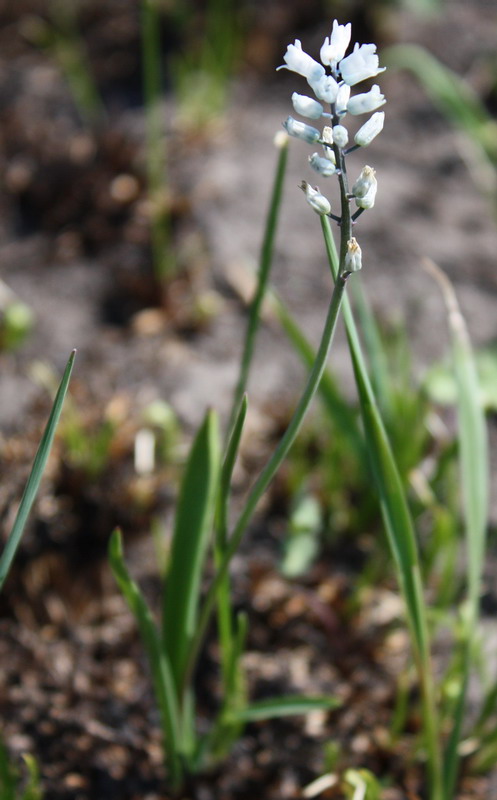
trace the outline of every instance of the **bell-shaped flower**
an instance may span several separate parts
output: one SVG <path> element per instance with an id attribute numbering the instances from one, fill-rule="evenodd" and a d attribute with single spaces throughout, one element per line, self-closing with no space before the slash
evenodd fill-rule
<path id="1" fill-rule="evenodd" d="M 288 45 L 284 58 L 285 64 L 277 68 L 279 70 L 284 68 L 301 75 L 309 81 L 316 81 L 325 74 L 325 68 L 302 50 L 302 46 L 300 40 L 296 39 L 294 44 Z"/>
<path id="2" fill-rule="evenodd" d="M 350 86 L 344 83 L 339 86 L 335 102 L 335 112 L 338 116 L 342 115 L 346 113 L 351 91 Z"/>
<path id="3" fill-rule="evenodd" d="M 341 61 L 339 67 L 341 75 L 346 84 L 352 86 L 364 80 L 376 76 L 386 68 L 379 68 L 379 59 L 376 53 L 376 44 L 364 44 L 360 46 L 356 43 L 353 52 Z"/>
<path id="4" fill-rule="evenodd" d="M 300 115 L 313 119 L 317 119 L 321 117 L 323 113 L 323 106 L 317 101 L 310 97 L 293 92 L 292 97 L 292 103 L 295 110 Z"/>
<path id="5" fill-rule="evenodd" d="M 373 85 L 370 91 L 356 95 L 350 99 L 347 105 L 347 110 L 353 115 L 372 112 L 381 107 L 386 101 L 384 95 L 381 93 L 378 85 Z"/>
<path id="6" fill-rule="evenodd" d="M 377 189 L 377 182 L 374 169 L 367 165 L 362 170 L 358 178 L 352 188 L 352 194 L 354 195 L 356 204 L 358 208 L 371 209 L 374 205 Z"/>
<path id="7" fill-rule="evenodd" d="M 334 164 L 336 163 L 336 159 L 334 150 L 333 145 L 333 131 L 331 127 L 325 126 L 322 133 L 321 142 L 323 143 L 323 147 L 324 153 L 326 158 Z"/>
<path id="8" fill-rule="evenodd" d="M 303 122 L 294 119 L 293 117 L 289 116 L 283 124 L 283 126 L 289 135 L 303 140 L 309 143 L 313 143 L 320 139 L 321 134 L 320 134 L 319 130 Z"/>
<path id="9" fill-rule="evenodd" d="M 339 85 L 333 77 L 329 75 L 323 75 L 316 81 L 309 81 L 314 93 L 318 99 L 329 104 L 334 104 L 336 100 L 339 89 Z"/>
<path id="10" fill-rule="evenodd" d="M 307 202 L 308 202 L 315 212 L 322 216 L 329 214 L 331 211 L 331 205 L 327 198 L 322 195 L 319 190 L 318 187 L 314 188 L 306 181 L 302 181 L 300 187 L 306 195 Z"/>
<path id="11" fill-rule="evenodd" d="M 344 25 L 340 25 L 337 20 L 334 20 L 331 36 L 326 38 L 320 50 L 320 57 L 323 64 L 333 67 L 343 58 L 350 42 L 351 34 L 351 22 Z"/>
<path id="12" fill-rule="evenodd" d="M 309 156 L 309 162 L 311 167 L 317 172 L 326 177 L 333 175 L 336 171 L 336 166 L 331 160 L 326 157 L 319 156 L 319 153 L 315 153 L 311 156 Z"/>
<path id="13" fill-rule="evenodd" d="M 341 125 L 337 125 L 333 127 L 333 140 L 340 148 L 344 148 L 347 144 L 349 138 L 347 129 Z"/>
<path id="14" fill-rule="evenodd" d="M 347 243 L 347 251 L 345 258 L 344 269 L 346 273 L 356 272 L 362 269 L 362 251 L 356 239 L 353 236 Z"/>
<path id="15" fill-rule="evenodd" d="M 354 140 L 357 145 L 364 147 L 368 146 L 375 137 L 380 133 L 383 128 L 385 115 L 384 112 L 375 112 L 365 124 L 359 129 L 355 135 Z"/>

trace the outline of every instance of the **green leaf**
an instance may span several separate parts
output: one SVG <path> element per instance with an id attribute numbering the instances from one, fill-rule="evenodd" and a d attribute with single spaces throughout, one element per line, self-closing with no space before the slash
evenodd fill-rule
<path id="1" fill-rule="evenodd" d="M 305 714 L 317 710 L 331 710 L 339 707 L 342 703 L 339 699 L 329 696 L 308 697 L 296 695 L 255 702 L 234 713 L 237 718 L 246 722 L 251 722 L 296 715 Z"/>
<path id="2" fill-rule="evenodd" d="M 445 755 L 445 779 L 447 800 L 453 796 L 459 762 L 458 747 L 461 735 L 472 656 L 472 647 L 478 622 L 482 575 L 484 564 L 488 513 L 489 469 L 487 430 L 475 360 L 464 319 L 461 313 L 453 287 L 445 273 L 429 260 L 425 259 L 425 267 L 439 284 L 445 300 L 452 345 L 452 353 L 457 393 L 459 454 L 467 557 L 467 579 L 468 603 L 463 615 L 465 626 L 460 674 L 460 690 L 453 718 L 453 724 Z"/>
<path id="3" fill-rule="evenodd" d="M 181 688 L 191 642 L 196 631 L 202 572 L 204 566 L 209 534 L 212 526 L 217 498 L 220 470 L 220 448 L 218 418 L 214 411 L 208 411 L 193 443 L 183 479 L 177 509 L 163 609 L 162 634 L 165 650 L 169 657 L 177 690 Z"/>
<path id="4" fill-rule="evenodd" d="M 115 579 L 125 599 L 137 622 L 151 668 L 154 690 L 161 717 L 164 746 L 170 770 L 171 784 L 176 787 L 181 783 L 182 769 L 179 756 L 180 746 L 179 736 L 181 728 L 175 688 L 170 662 L 163 648 L 159 632 L 150 610 L 136 582 L 131 578 L 124 561 L 121 533 L 116 530 L 111 537 L 109 545 L 109 561 Z"/>
<path id="5" fill-rule="evenodd" d="M 61 414 L 73 367 L 76 351 L 73 351 L 68 361 L 50 413 L 49 419 L 40 443 L 20 504 L 13 527 L 0 559 L 0 590 L 2 589 L 21 539 L 28 517 L 37 493 L 52 445 L 55 433 Z"/>

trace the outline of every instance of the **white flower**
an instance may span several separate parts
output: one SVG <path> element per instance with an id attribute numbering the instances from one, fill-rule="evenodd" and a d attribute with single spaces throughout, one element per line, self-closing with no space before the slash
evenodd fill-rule
<path id="1" fill-rule="evenodd" d="M 283 126 L 289 135 L 303 140 L 309 143 L 314 143 L 320 138 L 320 134 L 319 130 L 303 122 L 294 119 L 293 117 L 289 116 L 283 124 Z"/>
<path id="2" fill-rule="evenodd" d="M 356 239 L 353 236 L 347 243 L 347 250 L 344 267 L 347 273 L 359 271 L 362 267 L 362 251 Z"/>
<path id="3" fill-rule="evenodd" d="M 302 50 L 302 46 L 300 40 L 296 39 L 293 45 L 288 45 L 284 58 L 285 64 L 277 68 L 278 70 L 284 68 L 299 74 L 310 80 L 316 81 L 325 74 L 325 68 Z"/>
<path id="4" fill-rule="evenodd" d="M 337 115 L 341 115 L 346 113 L 347 109 L 347 105 L 349 101 L 351 89 L 347 84 L 341 84 L 339 87 L 335 103 L 335 111 Z"/>
<path id="5" fill-rule="evenodd" d="M 302 181 L 300 188 L 305 192 L 307 201 L 316 213 L 322 216 L 329 214 L 331 210 L 331 206 L 327 198 L 322 195 L 317 187 L 314 189 L 307 181 Z"/>
<path id="6" fill-rule="evenodd" d="M 315 100 L 305 95 L 302 95 L 295 92 L 292 95 L 292 103 L 295 110 L 300 115 L 313 119 L 317 119 L 321 117 L 323 113 L 323 106 Z"/>
<path id="7" fill-rule="evenodd" d="M 309 162 L 312 168 L 319 173 L 325 177 L 328 177 L 332 175 L 336 172 L 336 166 L 331 160 L 326 157 L 322 157 L 317 153 L 315 153 L 311 156 L 309 156 Z"/>
<path id="8" fill-rule="evenodd" d="M 377 75 L 386 68 L 379 68 L 379 59 L 376 53 L 376 45 L 372 44 L 364 44 L 359 46 L 356 42 L 353 53 L 343 59 L 340 63 L 339 67 L 341 75 L 346 84 L 352 86 L 359 82 Z"/>
<path id="9" fill-rule="evenodd" d="M 343 148 L 347 145 L 348 141 L 348 131 L 344 126 L 340 125 L 333 126 L 333 139 L 336 144 L 341 148 Z"/>
<path id="10" fill-rule="evenodd" d="M 352 193 L 355 198 L 356 204 L 358 208 L 371 209 L 374 205 L 377 189 L 377 182 L 374 169 L 367 165 L 362 170 L 358 178 L 352 188 Z"/>
<path id="11" fill-rule="evenodd" d="M 384 112 L 375 112 L 370 118 L 357 132 L 354 138 L 356 144 L 363 147 L 368 146 L 375 137 L 380 133 L 383 128 L 385 115 Z"/>
<path id="12" fill-rule="evenodd" d="M 333 132 L 331 127 L 325 126 L 323 130 L 321 139 L 324 144 L 323 148 L 326 158 L 334 164 L 336 163 L 336 159 L 333 147 Z"/>
<path id="13" fill-rule="evenodd" d="M 343 58 L 350 42 L 351 34 L 351 22 L 344 25 L 339 25 L 337 20 L 334 20 L 331 36 L 326 38 L 321 48 L 320 53 L 321 60 L 323 64 L 333 67 L 339 61 Z"/>
<path id="14" fill-rule="evenodd" d="M 374 111 L 383 105 L 386 101 L 378 85 L 373 85 L 370 91 L 365 93 L 359 94 L 351 98 L 348 103 L 347 109 L 352 115 L 356 115 L 369 112 Z"/>
<path id="15" fill-rule="evenodd" d="M 339 90 L 339 85 L 333 77 L 328 75 L 323 75 L 316 81 L 314 80 L 309 82 L 316 96 L 322 101 L 330 104 L 334 104 Z"/>

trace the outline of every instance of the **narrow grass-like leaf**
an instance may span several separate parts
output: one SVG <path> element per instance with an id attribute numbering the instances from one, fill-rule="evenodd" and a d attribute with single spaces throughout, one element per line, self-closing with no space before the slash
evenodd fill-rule
<path id="1" fill-rule="evenodd" d="M 52 445 L 56 429 L 59 421 L 73 368 L 76 351 L 73 351 L 68 361 L 52 407 L 50 415 L 37 452 L 32 467 L 20 504 L 13 527 L 0 559 L 0 590 L 2 589 L 21 539 L 26 522 L 37 493 Z"/>
<path id="2" fill-rule="evenodd" d="M 243 395 L 246 391 L 249 372 L 253 355 L 257 330 L 259 325 L 262 305 L 266 291 L 273 259 L 274 245 L 281 204 L 284 181 L 288 157 L 288 139 L 284 138 L 282 144 L 279 145 L 279 153 L 270 202 L 260 257 L 256 289 L 249 310 L 249 316 L 240 367 L 240 371 L 234 395 L 228 431 L 230 435 Z"/>
<path id="3" fill-rule="evenodd" d="M 38 764 L 35 758 L 29 754 L 25 754 L 23 757 L 28 771 L 28 781 L 22 795 L 22 800 L 41 800 L 42 796 L 42 791 L 40 781 L 40 772 Z"/>
<path id="4" fill-rule="evenodd" d="M 484 563 L 488 509 L 488 493 L 489 469 L 487 431 L 475 360 L 466 326 L 460 310 L 454 290 L 448 278 L 432 261 L 425 259 L 425 267 L 436 280 L 441 288 L 447 308 L 457 391 L 459 455 L 465 525 L 468 601 L 464 616 L 465 630 L 462 655 L 461 686 L 455 711 L 452 731 L 445 754 L 445 768 L 446 800 L 450 800 L 454 790 L 459 760 L 458 747 L 461 736 L 467 688 L 471 663 L 471 653 L 478 622 L 482 575 Z"/>
<path id="5" fill-rule="evenodd" d="M 160 634 L 149 608 L 136 582 L 131 578 L 124 561 L 121 532 L 116 530 L 111 537 L 109 545 L 109 561 L 115 579 L 127 603 L 137 622 L 150 665 L 155 693 L 161 717 L 165 753 L 166 752 L 172 787 L 180 786 L 182 778 L 182 768 L 179 754 L 181 747 L 180 737 L 181 725 L 171 665 L 162 645 Z"/>
<path id="6" fill-rule="evenodd" d="M 329 371 L 325 369 L 319 387 L 319 395 L 324 408 L 332 423 L 338 427 L 349 443 L 359 460 L 366 461 L 366 455 L 363 440 L 359 428 L 356 414 L 340 392 L 335 380 Z M 277 317 L 285 333 L 305 366 L 311 369 L 315 360 L 316 352 L 281 298 L 272 290 L 270 296 Z"/>
<path id="7" fill-rule="evenodd" d="M 225 544 L 227 528 L 228 507 L 232 476 L 237 457 L 248 407 L 248 402 L 247 395 L 243 394 L 239 406 L 234 417 L 234 423 L 228 443 L 221 471 L 219 498 L 216 531 L 216 543 L 217 547 L 222 549 Z"/>
<path id="8" fill-rule="evenodd" d="M 215 552 L 215 558 L 216 568 L 222 562 L 226 541 L 228 521 L 228 509 L 232 476 L 240 443 L 247 411 L 247 398 L 246 393 L 242 398 L 239 408 L 237 412 L 221 470 L 220 487 L 217 508 Z M 217 597 L 218 611 L 217 616 L 220 642 L 221 662 L 224 684 L 224 691 L 229 694 L 229 676 L 233 653 L 234 642 L 232 618 L 232 609 L 229 574 L 226 574 L 220 584 Z"/>
<path id="9" fill-rule="evenodd" d="M 165 650 L 170 660 L 176 687 L 179 691 L 183 683 L 186 662 L 191 642 L 196 630 L 202 572 L 217 501 L 220 470 L 220 450 L 218 417 L 211 409 L 206 415 L 192 446 L 182 482 L 177 508 L 170 560 L 164 597 L 162 624 L 162 636 Z"/>
<path id="10" fill-rule="evenodd" d="M 16 800 L 16 788 L 18 776 L 17 771 L 11 763 L 8 752 L 2 740 L 0 738 L 0 800 Z"/>
<path id="11" fill-rule="evenodd" d="M 237 718 L 246 722 L 251 722 L 309 713 L 316 710 L 331 710 L 339 707 L 342 702 L 338 699 L 330 696 L 310 697 L 296 695 L 255 702 L 235 713 Z"/>
<path id="12" fill-rule="evenodd" d="M 495 140 L 496 126 L 495 122 L 476 93 L 466 81 L 443 64 L 423 47 L 412 44 L 402 44 L 386 48 L 382 53 L 382 58 L 385 64 L 410 70 L 420 81 L 430 97 L 448 118 L 475 141 L 479 142 L 488 158 L 495 164 L 497 160 L 497 145 Z"/>
<path id="13" fill-rule="evenodd" d="M 244 533 L 260 500 L 288 453 L 297 436 L 310 405 L 319 387 L 332 344 L 347 282 L 347 276 L 342 276 L 335 283 L 315 361 L 303 392 L 288 426 L 278 445 L 256 481 L 234 527 L 225 549 L 222 561 L 212 582 L 204 601 L 197 629 L 189 652 L 187 674 L 191 673 L 207 628 L 216 598 L 219 586 L 223 580 L 233 556 L 237 551 Z"/>

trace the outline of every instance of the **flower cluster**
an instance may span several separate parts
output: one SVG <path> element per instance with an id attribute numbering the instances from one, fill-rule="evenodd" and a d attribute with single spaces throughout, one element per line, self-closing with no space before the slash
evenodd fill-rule
<path id="1" fill-rule="evenodd" d="M 321 64 L 304 51 L 299 40 L 289 45 L 284 57 L 285 64 L 277 69 L 287 69 L 305 77 L 315 97 L 293 92 L 292 101 L 295 112 L 301 116 L 311 120 L 325 118 L 330 121 L 323 130 L 289 116 L 283 125 L 287 133 L 311 144 L 322 144 L 322 153 L 315 152 L 309 158 L 310 166 L 324 178 L 334 174 L 343 176 L 345 172 L 345 156 L 353 150 L 368 146 L 381 131 L 384 123 L 384 112 L 378 110 L 386 101 L 378 85 L 374 84 L 370 90 L 351 96 L 351 88 L 363 81 L 375 77 L 386 68 L 380 68 L 375 44 L 356 44 L 350 54 L 346 55 L 351 40 L 351 24 L 341 25 L 334 20 L 331 35 L 325 39 L 320 51 Z M 357 207 L 353 220 L 364 210 L 373 208 L 377 186 L 374 169 L 365 165 L 347 198 L 354 199 Z M 320 215 L 329 215 L 338 220 L 331 212 L 330 203 L 322 194 L 304 181 L 301 186 L 311 207 Z M 347 113 L 354 116 L 374 112 L 354 135 L 354 143 L 349 146 L 349 132 L 343 123 Z"/>

